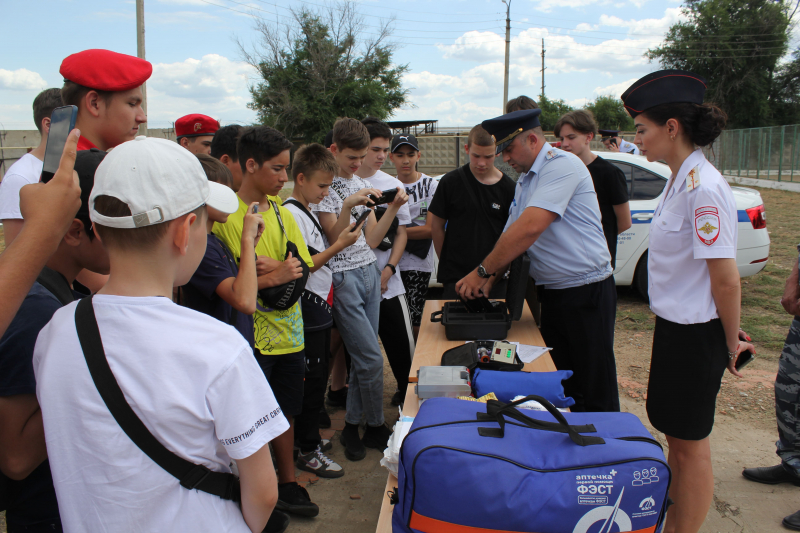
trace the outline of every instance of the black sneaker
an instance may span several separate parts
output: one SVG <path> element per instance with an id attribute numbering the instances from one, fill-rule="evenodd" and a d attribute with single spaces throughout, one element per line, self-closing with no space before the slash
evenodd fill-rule
<path id="1" fill-rule="evenodd" d="M 345 448 L 345 455 L 348 460 L 353 461 L 358 461 L 364 459 L 366 456 L 366 449 L 359 436 L 358 429 L 358 425 L 346 423 L 346 425 L 340 436 L 340 442 Z"/>
<path id="2" fill-rule="evenodd" d="M 402 394 L 399 390 L 394 393 L 394 394 L 391 400 L 391 405 L 396 406 L 402 406 L 404 402 L 405 396 L 406 395 Z"/>
<path id="3" fill-rule="evenodd" d="M 283 533 L 288 527 L 290 520 L 286 514 L 276 509 L 274 509 L 262 533 Z"/>
<path id="4" fill-rule="evenodd" d="M 311 501 L 307 490 L 295 482 L 278 484 L 278 500 L 276 505 L 276 509 L 286 512 L 303 516 L 314 517 L 319 514 L 319 507 Z"/>
<path id="5" fill-rule="evenodd" d="M 325 407 L 322 407 L 320 411 L 319 420 L 319 429 L 327 429 L 331 427 L 331 420 L 329 415 Z"/>
<path id="6" fill-rule="evenodd" d="M 346 404 L 348 391 L 348 387 L 344 387 L 336 391 L 329 389 L 326 402 L 328 406 L 335 407 L 346 408 Z"/>
<path id="7" fill-rule="evenodd" d="M 385 450 L 388 445 L 388 440 L 393 432 L 384 424 L 376 427 L 368 426 L 362 439 L 363 445 L 366 447 L 377 449 L 381 451 Z"/>

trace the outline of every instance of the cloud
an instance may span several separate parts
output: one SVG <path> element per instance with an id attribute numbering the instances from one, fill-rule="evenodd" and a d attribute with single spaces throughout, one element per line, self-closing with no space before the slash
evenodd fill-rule
<path id="1" fill-rule="evenodd" d="M 22 68 L 12 71 L 0 69 L 0 89 L 6 89 L 18 91 L 27 91 L 40 90 L 46 88 L 47 84 L 41 75 L 36 72 L 31 71 L 24 68 Z"/>
<path id="2" fill-rule="evenodd" d="M 613 96 L 618 98 L 635 82 L 639 79 L 638 77 L 636 78 L 632 78 L 626 81 L 618 83 L 603 87 L 596 87 L 594 90 L 594 94 L 597 96 Z"/>
<path id="3" fill-rule="evenodd" d="M 152 127 L 164 127 L 182 115 L 190 113 L 201 113 L 213 116 L 224 122 L 251 121 L 255 119 L 255 113 L 245 107 L 250 100 L 248 88 L 248 79 L 256 74 L 252 67 L 245 63 L 231 60 L 223 56 L 215 54 L 208 54 L 199 59 L 189 58 L 182 62 L 155 64 L 152 77 L 147 81 L 148 99 L 148 118 Z"/>

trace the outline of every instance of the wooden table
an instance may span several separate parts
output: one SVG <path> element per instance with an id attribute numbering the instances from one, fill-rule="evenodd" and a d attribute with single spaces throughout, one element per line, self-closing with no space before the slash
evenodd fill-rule
<path id="1" fill-rule="evenodd" d="M 451 341 L 446 338 L 444 325 L 430 322 L 431 313 L 442 309 L 445 301 L 430 300 L 426 302 L 422 317 L 422 322 L 410 373 L 409 382 L 417 382 L 417 370 L 422 366 L 439 366 L 443 352 L 464 343 L 465 341 Z M 524 344 L 536 346 L 545 346 L 543 339 L 527 305 L 524 305 L 521 320 L 512 323 L 507 339 Z M 379 517 L 376 533 L 392 533 L 391 519 L 393 507 L 389 501 L 388 492 L 397 487 L 397 479 L 393 474 L 389 474 Z M 557 370 L 549 354 L 546 353 L 527 365 L 522 370 L 530 372 L 548 372 Z M 402 415 L 415 417 L 419 408 L 419 400 L 412 385 L 408 386 Z"/>

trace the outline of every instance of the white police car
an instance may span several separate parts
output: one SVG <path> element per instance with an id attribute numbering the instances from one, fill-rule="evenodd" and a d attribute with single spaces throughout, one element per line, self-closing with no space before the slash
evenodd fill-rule
<path id="1" fill-rule="evenodd" d="M 632 227 L 618 236 L 616 263 L 614 274 L 616 286 L 634 286 L 643 297 L 647 298 L 647 254 L 649 243 L 650 222 L 671 173 L 668 165 L 649 161 L 643 156 L 609 152 L 594 152 L 599 156 L 611 162 L 623 171 L 628 187 L 632 220 Z M 759 192 L 749 188 L 734 186 L 732 189 L 737 206 L 739 227 L 736 262 L 741 277 L 751 276 L 759 272 L 765 267 L 769 254 L 770 242 L 766 227 L 766 217 L 764 205 Z M 429 286 L 440 286 L 437 281 L 438 258 L 435 257 L 435 268 Z"/>

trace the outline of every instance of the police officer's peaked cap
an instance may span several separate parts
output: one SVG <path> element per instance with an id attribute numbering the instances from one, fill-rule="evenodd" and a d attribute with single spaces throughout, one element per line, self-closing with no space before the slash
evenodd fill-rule
<path id="1" fill-rule="evenodd" d="M 90 49 L 70 55 L 62 61 L 59 72 L 68 81 L 96 90 L 113 92 L 126 91 L 140 86 L 151 76 L 153 68 L 148 61 L 132 56 L 101 49 Z"/>
<path id="2" fill-rule="evenodd" d="M 543 110 L 537 109 L 522 110 L 511 112 L 495 118 L 483 121 L 481 125 L 485 130 L 495 138 L 496 152 L 498 154 L 502 152 L 513 140 L 518 135 L 523 132 L 540 126 L 539 116 Z"/>
<path id="3" fill-rule="evenodd" d="M 629 115 L 634 118 L 639 114 L 658 105 L 674 103 L 687 103 L 702 104 L 707 85 L 705 79 L 691 72 L 680 70 L 662 70 L 647 75 L 638 80 L 623 93 L 621 98 Z"/>
<path id="4" fill-rule="evenodd" d="M 604 139 L 618 136 L 620 130 L 615 130 L 599 129 L 598 132 L 602 137 Z"/>

